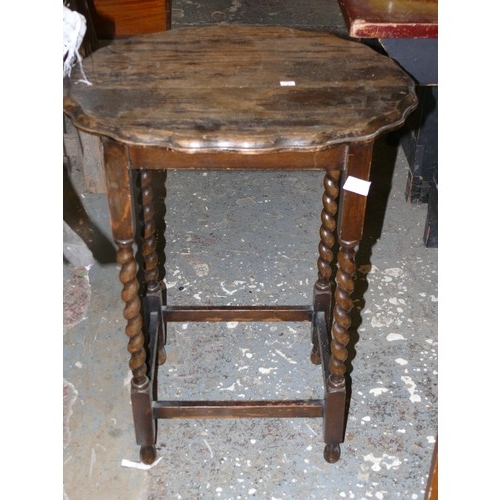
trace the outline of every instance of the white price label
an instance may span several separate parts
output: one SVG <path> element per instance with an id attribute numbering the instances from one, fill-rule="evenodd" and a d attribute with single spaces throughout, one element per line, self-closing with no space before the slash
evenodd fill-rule
<path id="1" fill-rule="evenodd" d="M 344 184 L 343 189 L 365 196 L 367 196 L 370 188 L 371 182 L 367 181 L 351 176 L 349 176 Z"/>

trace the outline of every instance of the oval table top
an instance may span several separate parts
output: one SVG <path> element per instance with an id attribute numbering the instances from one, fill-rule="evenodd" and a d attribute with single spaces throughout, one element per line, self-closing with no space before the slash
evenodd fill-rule
<path id="1" fill-rule="evenodd" d="M 383 132 L 400 126 L 417 103 L 412 80 L 395 62 L 360 43 L 342 39 L 331 34 L 280 27 L 239 25 L 217 25 L 182 28 L 115 41 L 83 60 L 84 73 L 92 85 L 83 82 L 77 65 L 73 70 L 72 78 L 64 81 L 64 109 L 77 127 L 87 132 L 110 137 L 127 144 L 164 147 L 183 152 L 230 152 L 249 153 L 291 151 L 321 151 L 340 143 L 371 140 Z"/>

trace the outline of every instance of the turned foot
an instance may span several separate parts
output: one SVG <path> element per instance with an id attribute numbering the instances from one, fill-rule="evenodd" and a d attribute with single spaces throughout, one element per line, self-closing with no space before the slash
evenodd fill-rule
<path id="1" fill-rule="evenodd" d="M 163 365 L 166 361 L 166 359 L 167 357 L 165 348 L 162 346 L 158 346 L 157 360 L 159 365 Z"/>
<path id="2" fill-rule="evenodd" d="M 156 454 L 157 454 L 155 446 L 141 446 L 140 451 L 140 457 L 141 461 L 145 464 L 150 465 L 156 460 Z"/>
<path id="3" fill-rule="evenodd" d="M 340 446 L 337 442 L 333 444 L 328 444 L 325 446 L 324 453 L 324 457 L 326 461 L 330 463 L 334 463 L 338 461 L 340 457 Z"/>
<path id="4" fill-rule="evenodd" d="M 315 345 L 314 345 L 311 351 L 310 358 L 311 362 L 316 365 L 320 365 L 321 363 L 321 358 L 319 352 L 319 348 Z"/>

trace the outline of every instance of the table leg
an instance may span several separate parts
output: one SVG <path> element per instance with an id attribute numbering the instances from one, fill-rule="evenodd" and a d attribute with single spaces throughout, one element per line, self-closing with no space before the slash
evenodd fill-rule
<path id="1" fill-rule="evenodd" d="M 151 356 L 157 353 L 157 361 L 159 365 L 164 364 L 166 360 L 165 343 L 165 330 L 162 311 L 163 301 L 162 303 L 163 288 L 159 280 L 158 257 L 156 249 L 156 229 L 154 208 L 153 201 L 152 174 L 150 170 L 141 170 L 140 174 L 143 221 L 143 237 L 142 252 L 144 260 L 144 277 L 146 282 L 145 315 L 151 322 L 151 314 L 156 312 L 157 324 L 157 328 L 154 328 L 154 338 L 149 338 Z M 155 374 L 151 373 L 151 378 L 155 378 Z"/>
<path id="2" fill-rule="evenodd" d="M 118 277 L 123 285 L 121 297 L 125 304 L 123 314 L 127 322 L 125 333 L 129 337 L 128 350 L 130 354 L 129 366 L 132 372 L 131 389 L 132 408 L 137 442 L 141 447 L 141 460 L 145 463 L 153 463 L 156 457 L 155 441 L 156 437 L 156 428 L 152 413 L 152 385 L 148 373 L 144 343 L 143 324 L 141 312 L 141 302 L 139 296 L 139 284 L 136 276 L 137 268 L 133 246 L 135 238 L 135 230 L 130 181 L 130 172 L 128 168 L 127 153 L 125 146 L 110 139 L 103 138 L 102 143 L 108 194 L 108 201 L 111 226 L 114 240 L 118 248 L 117 255 L 117 262 L 122 266 Z"/>
<path id="3" fill-rule="evenodd" d="M 315 284 L 313 292 L 313 307 L 315 311 L 324 311 L 326 320 L 327 327 L 330 328 L 331 322 L 332 288 L 331 276 L 332 278 L 333 247 L 335 243 L 336 217 L 338 208 L 337 201 L 339 193 L 338 181 L 340 177 L 341 171 L 337 169 L 327 171 L 324 178 L 323 210 L 321 214 L 320 241 L 318 246 L 319 256 L 317 261 L 318 273 L 318 278 Z M 318 342 L 319 342 L 317 325 L 315 321 L 312 324 L 312 339 L 313 347 L 311 353 L 311 361 L 315 364 L 321 364 L 321 360 Z"/>
<path id="4" fill-rule="evenodd" d="M 345 427 L 346 405 L 346 399 L 345 362 L 348 356 L 347 346 L 350 340 L 349 329 L 351 322 L 350 312 L 353 305 L 351 295 L 354 290 L 354 275 L 356 270 L 355 257 L 355 250 L 362 237 L 366 206 L 366 196 L 348 191 L 342 191 L 340 205 L 337 230 L 339 245 L 333 312 L 333 323 L 331 327 L 329 373 L 325 390 L 324 439 L 326 443 L 324 457 L 330 463 L 336 462 L 340 457 L 340 444 L 343 440 Z M 353 176 L 362 180 L 369 180 L 373 143 L 353 145 L 349 147 L 344 176 Z"/>

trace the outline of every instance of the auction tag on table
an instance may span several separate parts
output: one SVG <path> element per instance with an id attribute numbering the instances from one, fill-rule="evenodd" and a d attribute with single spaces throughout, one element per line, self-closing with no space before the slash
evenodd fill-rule
<path id="1" fill-rule="evenodd" d="M 280 86 L 295 86 L 295 81 L 280 81 Z"/>
<path id="2" fill-rule="evenodd" d="M 371 182 L 367 181 L 351 176 L 349 176 L 344 184 L 343 189 L 365 196 L 367 196 L 370 188 Z"/>

